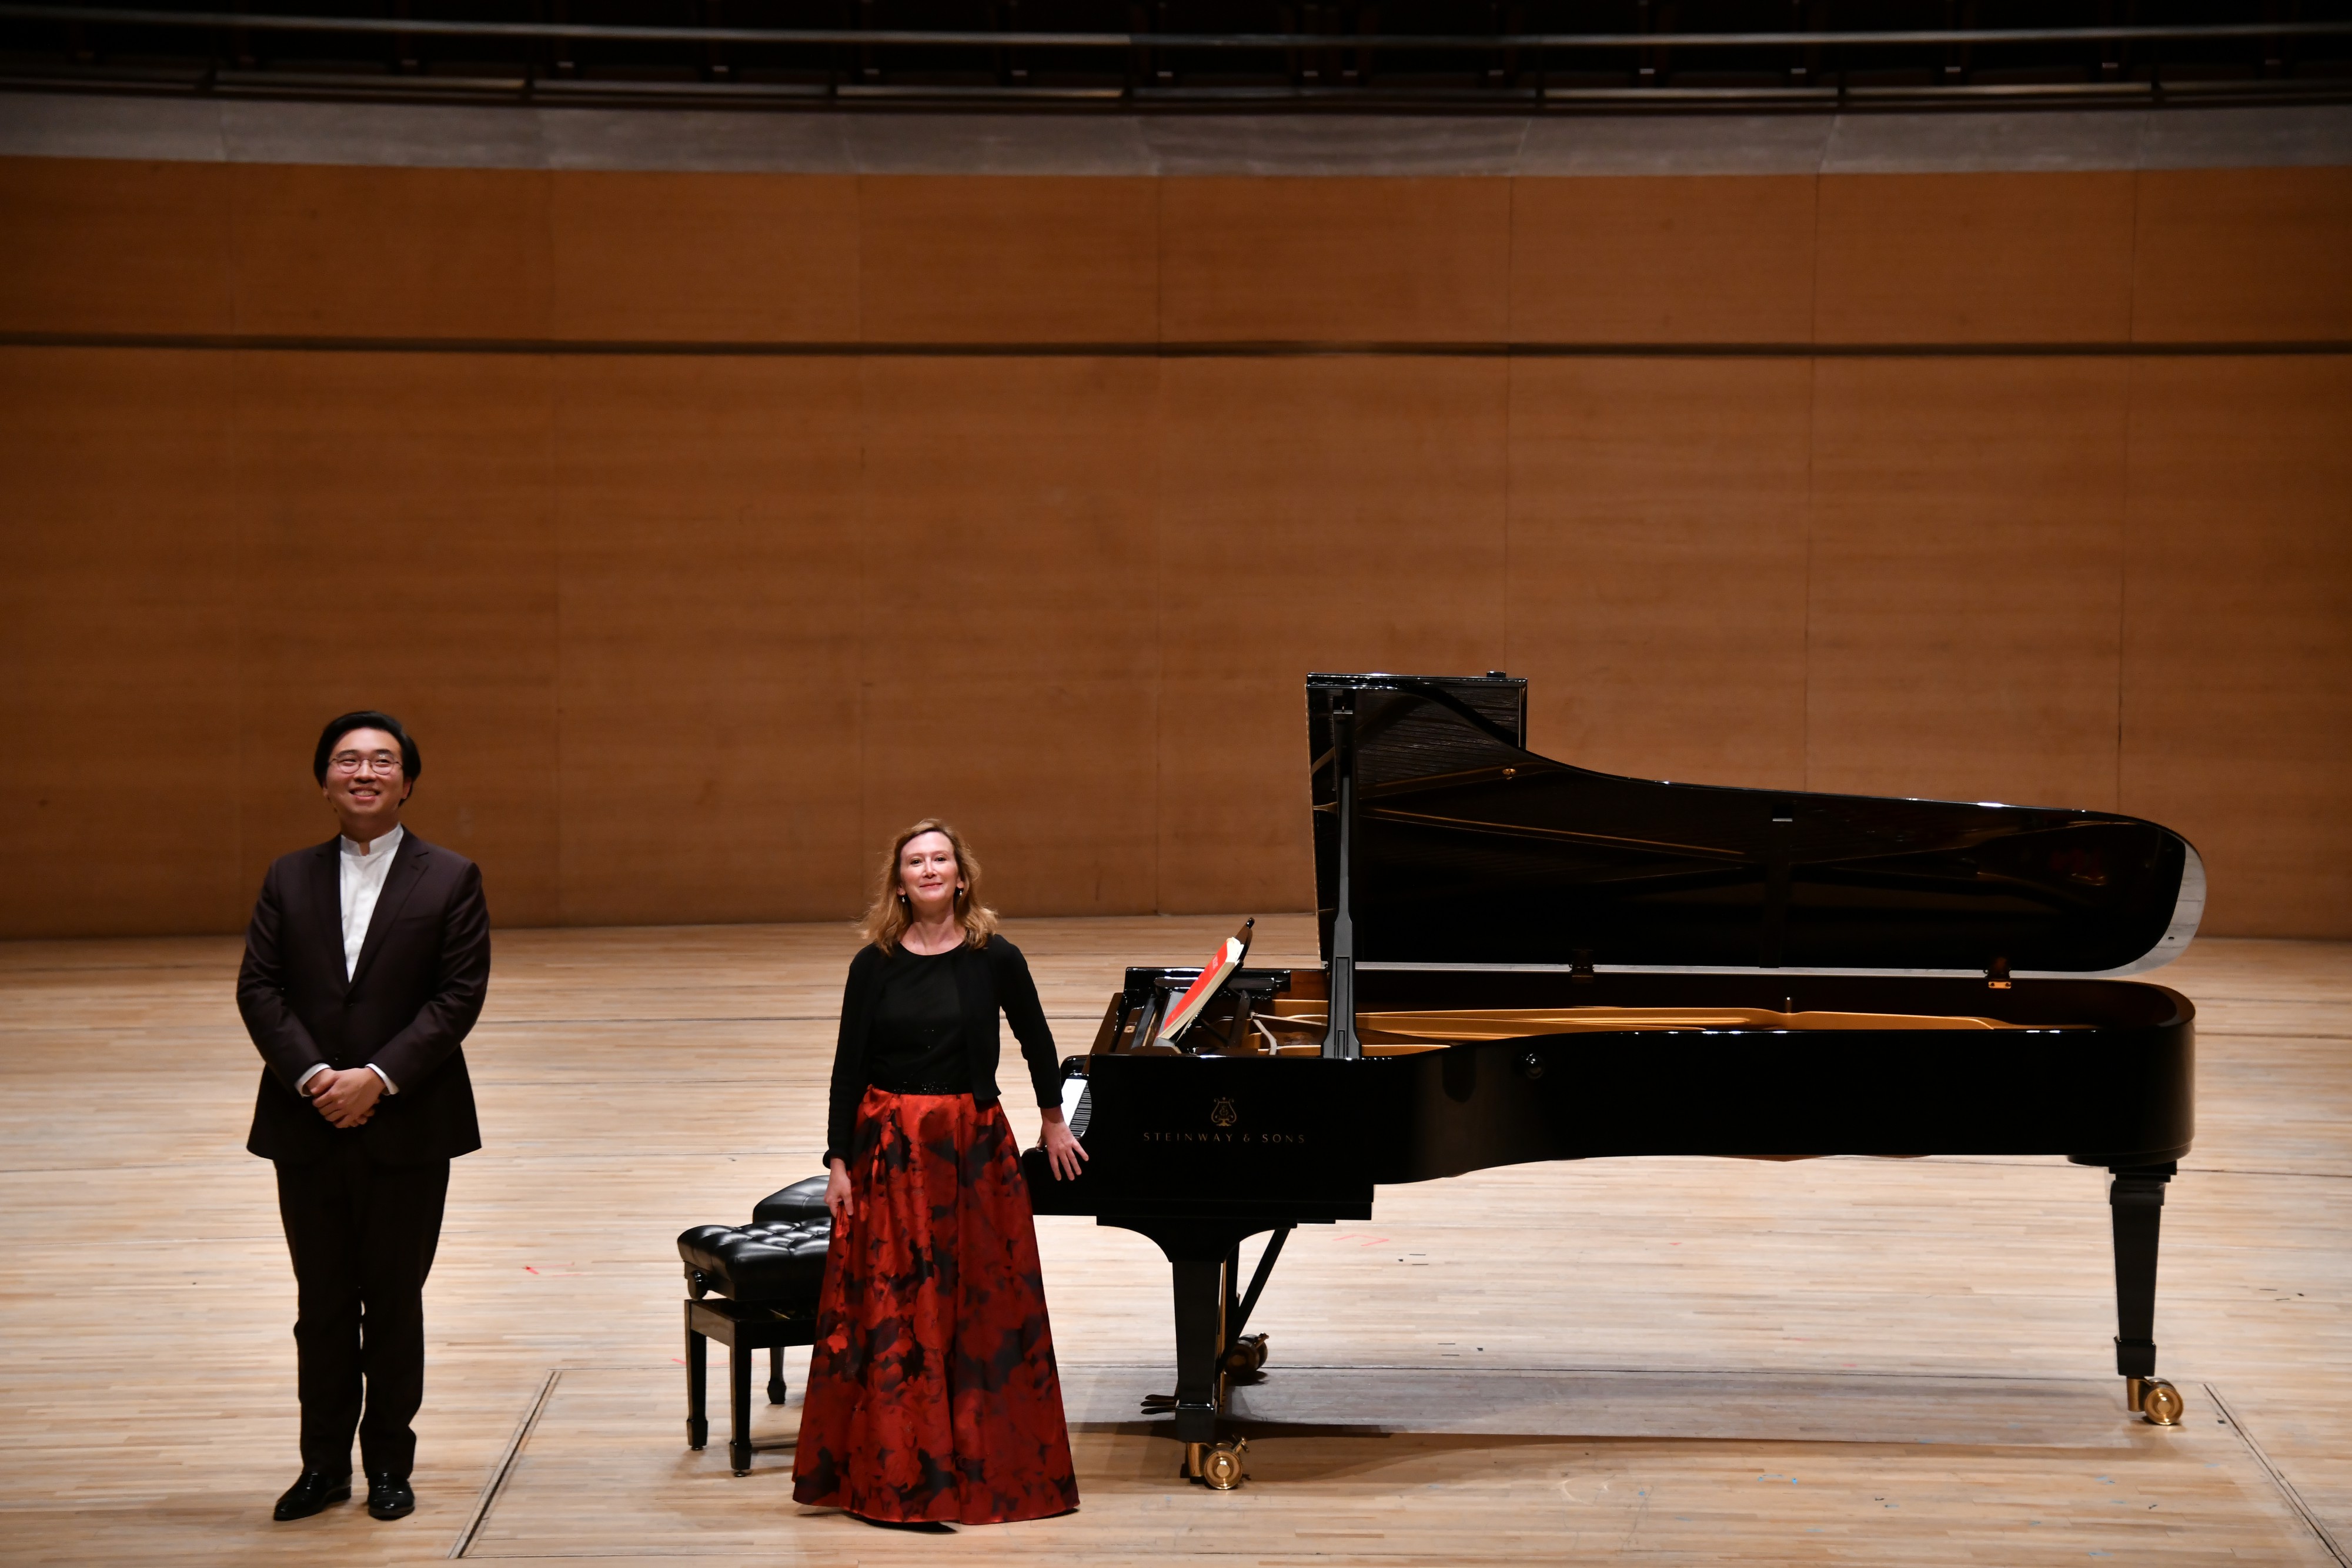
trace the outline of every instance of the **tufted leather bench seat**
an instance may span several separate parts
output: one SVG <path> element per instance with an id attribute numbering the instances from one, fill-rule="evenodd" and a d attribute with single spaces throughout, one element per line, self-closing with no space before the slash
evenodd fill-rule
<path id="1" fill-rule="evenodd" d="M 829 1223 L 829 1213 L 824 1201 L 828 1177 L 818 1176 L 790 1185 L 755 1204 L 752 1218 L 755 1224 L 793 1220 L 812 1220 Z"/>
<path id="2" fill-rule="evenodd" d="M 716 1338 L 730 1351 L 730 1464 L 738 1476 L 750 1470 L 750 1353 L 764 1347 L 771 1353 L 767 1394 L 772 1404 L 783 1404 L 786 1391 L 782 1374 L 782 1348 L 812 1343 L 830 1234 L 830 1218 L 823 1202 L 826 1178 L 821 1176 L 790 1185 L 756 1204 L 752 1223 L 746 1226 L 699 1226 L 680 1234 L 677 1242 L 691 1295 L 685 1303 L 689 1446 L 697 1450 L 706 1446 L 707 1342 Z"/>
<path id="3" fill-rule="evenodd" d="M 760 1303 L 814 1312 L 822 1281 L 830 1235 L 828 1218 L 760 1222 L 742 1227 L 704 1226 L 686 1231 L 677 1239 L 693 1295 L 715 1294 L 742 1303 Z"/>

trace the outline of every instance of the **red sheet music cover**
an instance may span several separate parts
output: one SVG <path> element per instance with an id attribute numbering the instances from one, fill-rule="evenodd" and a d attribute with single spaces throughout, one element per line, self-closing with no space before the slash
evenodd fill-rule
<path id="1" fill-rule="evenodd" d="M 1191 988 L 1172 1008 L 1158 1033 L 1161 1041 L 1171 1040 L 1188 1026 L 1230 976 L 1239 968 L 1249 948 L 1254 918 L 1245 921 L 1234 936 L 1226 939 Z"/>

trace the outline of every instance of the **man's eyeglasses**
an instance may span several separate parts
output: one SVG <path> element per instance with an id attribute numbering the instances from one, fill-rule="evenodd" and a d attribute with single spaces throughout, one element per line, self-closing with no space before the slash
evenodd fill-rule
<path id="1" fill-rule="evenodd" d="M 402 771 L 402 758 L 397 754 L 379 751 L 375 753 L 341 752 L 330 758 L 331 769 L 339 775 L 355 775 L 366 770 L 386 775 L 396 775 Z"/>

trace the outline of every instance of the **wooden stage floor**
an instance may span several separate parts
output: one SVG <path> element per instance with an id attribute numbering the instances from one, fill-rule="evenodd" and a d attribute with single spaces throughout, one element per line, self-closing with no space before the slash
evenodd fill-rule
<path id="1" fill-rule="evenodd" d="M 1065 1520 L 932 1535 L 885 1531 L 792 1503 L 788 1478 L 804 1351 L 788 1361 L 793 1403 L 754 1406 L 760 1457 L 749 1478 L 683 1446 L 677 1231 L 745 1218 L 757 1197 L 815 1169 L 845 931 L 798 926 L 501 932 L 489 1008 L 469 1047 L 488 1148 L 458 1163 L 427 1308 L 431 1348 L 414 1518 L 378 1525 L 355 1506 L 282 1527 L 267 1511 L 296 1469 L 291 1290 L 268 1167 L 241 1151 L 257 1066 L 230 998 L 237 944 L 219 938 L 5 945 L 0 962 L 0 1563 L 377 1563 L 467 1558 L 721 1563 L 968 1562 L 1069 1553 L 1097 1562 L 1459 1563 L 1499 1560 L 1890 1563 L 2341 1563 L 2352 1524 L 2352 946 L 2209 940 L 2158 977 L 2200 1005 L 2200 1134 L 2167 1203 L 2157 1336 L 2189 1416 L 2166 1432 L 2126 1417 L 2116 1378 L 2104 1174 L 2050 1160 L 1616 1160 L 1510 1169 L 1381 1193 L 1375 1221 L 1297 1231 L 1254 1323 L 1272 1335 L 1267 1381 L 1242 1393 L 1254 1479 L 1229 1496 L 1178 1484 L 1176 1449 L 1136 1401 L 1172 1385 L 1165 1264 L 1140 1238 L 1066 1219 L 1039 1225 L 1085 1506 Z M 1198 962 L 1232 919 L 1017 922 L 1066 1051 L 1082 1049 L 1125 962 Z M 1312 946 L 1304 917 L 1261 921 L 1265 961 L 1304 960 Z"/>

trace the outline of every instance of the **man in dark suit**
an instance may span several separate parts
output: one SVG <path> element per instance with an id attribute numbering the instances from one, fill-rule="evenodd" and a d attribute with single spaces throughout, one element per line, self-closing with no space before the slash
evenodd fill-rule
<path id="1" fill-rule="evenodd" d="M 397 818 L 421 771 L 420 752 L 394 717 L 363 710 L 331 721 L 317 746 L 313 771 L 341 830 L 334 840 L 280 857 L 269 867 L 252 918 L 236 991 L 241 1015 L 264 1063 L 248 1150 L 275 1162 L 280 1211 L 298 1284 L 297 1338 L 303 1473 L 275 1508 L 278 1521 L 303 1518 L 350 1497 L 352 1438 L 359 1437 L 372 1516 L 388 1521 L 414 1511 L 412 1418 L 421 1404 L 425 1353 L 421 1293 L 436 1246 L 452 1158 L 481 1146 L 462 1043 L 484 1006 L 491 948 L 479 870 L 467 859 L 405 832 Z"/>

